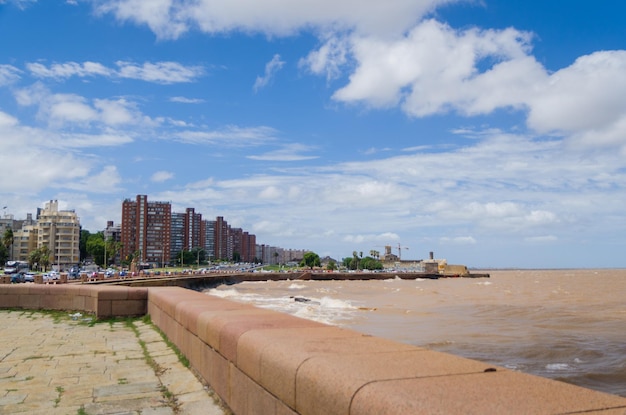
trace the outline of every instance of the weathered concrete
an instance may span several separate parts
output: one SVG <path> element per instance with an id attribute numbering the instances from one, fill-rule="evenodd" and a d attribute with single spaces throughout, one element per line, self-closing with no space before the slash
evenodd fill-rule
<path id="1" fill-rule="evenodd" d="M 54 318 L 48 314 L 29 311 L 6 311 L 0 311 L 0 414 L 38 414 L 53 415 L 84 414 L 222 415 L 227 413 L 214 399 L 212 394 L 190 371 L 181 364 L 174 352 L 151 325 L 136 320 L 131 323 L 101 323 L 92 327 L 82 320 L 93 317 L 74 315 L 74 321 L 68 317 Z"/>

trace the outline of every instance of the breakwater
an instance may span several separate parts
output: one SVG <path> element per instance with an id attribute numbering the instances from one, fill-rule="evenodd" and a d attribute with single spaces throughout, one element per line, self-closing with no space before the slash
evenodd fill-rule
<path id="1" fill-rule="evenodd" d="M 0 285 L 0 307 L 32 309 L 45 308 L 89 311 L 100 317 L 115 315 L 140 315 L 144 309 L 135 307 L 141 301 L 152 320 L 187 357 L 191 365 L 217 392 L 236 414 L 287 414 L 476 413 L 540 413 L 553 414 L 587 412 L 623 413 L 626 409 L 626 399 L 518 372 L 476 361 L 412 346 L 255 307 L 222 299 L 179 287 L 124 287 L 89 285 L 47 285 Z"/>

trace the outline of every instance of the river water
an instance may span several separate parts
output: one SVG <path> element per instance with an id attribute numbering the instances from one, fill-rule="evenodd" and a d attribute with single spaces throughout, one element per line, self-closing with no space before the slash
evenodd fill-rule
<path id="1" fill-rule="evenodd" d="M 244 283 L 207 290 L 208 294 L 256 305 L 406 343 L 483 361 L 511 369 L 559 380 L 626 397 L 626 270 L 525 270 L 489 271 L 491 278 L 464 278 L 403 280 L 399 279 L 360 281 L 273 281 Z"/>

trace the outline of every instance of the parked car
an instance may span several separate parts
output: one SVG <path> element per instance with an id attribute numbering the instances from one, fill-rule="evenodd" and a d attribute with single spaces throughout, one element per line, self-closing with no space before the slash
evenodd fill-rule
<path id="1" fill-rule="evenodd" d="M 24 274 L 20 273 L 16 273 L 12 275 L 11 276 L 11 283 L 21 283 L 25 282 L 24 279 Z"/>
<path id="2" fill-rule="evenodd" d="M 24 282 L 34 282 L 35 278 L 35 274 L 31 272 L 29 272 L 24 274 Z"/>

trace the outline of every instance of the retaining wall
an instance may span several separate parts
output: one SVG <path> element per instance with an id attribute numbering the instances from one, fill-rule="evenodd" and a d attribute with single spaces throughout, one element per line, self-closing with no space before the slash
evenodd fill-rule
<path id="1" fill-rule="evenodd" d="M 316 415 L 347 414 L 369 415 L 394 414 L 599 414 L 622 415 L 626 414 L 626 399 L 450 355 L 370 336 L 351 330 L 338 328 L 176 287 L 158 287 L 144 288 L 74 285 L 39 286 L 30 284 L 0 286 L 0 308 L 53 309 L 81 310 L 94 313 L 99 317 L 150 314 L 152 320 L 187 357 L 191 365 L 213 388 L 237 415 L 267 414 L 284 415 Z"/>
<path id="2" fill-rule="evenodd" d="M 297 414 L 310 415 L 349 414 L 369 415 L 394 414 L 549 414 L 598 413 L 625 415 L 626 399 L 547 379 L 511 371 L 484 363 L 377 338 L 354 331 L 333 327 L 175 287 L 159 287 L 149 289 L 148 311 L 153 321 L 180 349 L 188 358 L 191 364 L 238 415 L 267 414 Z"/>
<path id="3" fill-rule="evenodd" d="M 0 285 L 0 308 L 63 310 L 83 311 L 94 314 L 100 319 L 112 317 L 127 316 L 137 316 L 146 315 L 147 308 L 148 289 L 116 286 L 94 286 L 75 284 L 12 284 L 8 285 Z"/>

